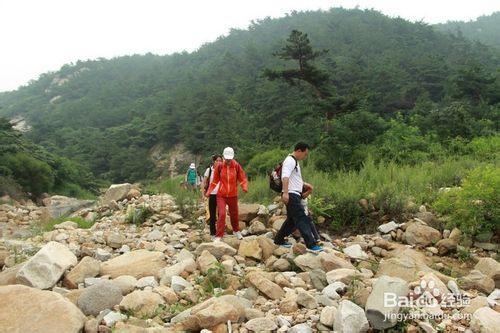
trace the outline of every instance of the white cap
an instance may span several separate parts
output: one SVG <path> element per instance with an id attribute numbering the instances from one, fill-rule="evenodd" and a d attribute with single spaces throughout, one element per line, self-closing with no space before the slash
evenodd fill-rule
<path id="1" fill-rule="evenodd" d="M 234 152 L 233 148 L 229 147 L 226 147 L 223 152 L 223 158 L 229 160 L 234 158 Z"/>
<path id="2" fill-rule="evenodd" d="M 195 169 L 195 163 L 191 163 L 189 167 L 191 169 Z"/>

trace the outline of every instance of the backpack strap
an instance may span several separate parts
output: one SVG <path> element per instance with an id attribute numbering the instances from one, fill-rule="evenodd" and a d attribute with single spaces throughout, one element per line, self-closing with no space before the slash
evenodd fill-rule
<path id="1" fill-rule="evenodd" d="M 298 162 L 297 159 L 292 155 L 294 154 L 289 154 L 288 156 L 292 157 L 294 159 L 295 163 L 295 168 L 293 168 L 297 171 Z"/>

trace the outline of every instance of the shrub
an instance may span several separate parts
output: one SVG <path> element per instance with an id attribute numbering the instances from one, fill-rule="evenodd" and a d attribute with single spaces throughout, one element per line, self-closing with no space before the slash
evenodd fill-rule
<path id="1" fill-rule="evenodd" d="M 271 170 L 279 163 L 283 161 L 288 153 L 290 153 L 285 150 L 281 149 L 275 149 L 256 154 L 249 162 L 245 169 L 249 178 L 253 178 L 259 176 L 266 175 Z"/>
<path id="2" fill-rule="evenodd" d="M 492 165 L 485 165 L 473 169 L 464 180 L 461 188 L 455 188 L 442 193 L 436 201 L 433 206 L 439 213 L 450 216 L 450 227 L 456 226 L 466 233 L 473 235 L 480 232 L 493 231 L 498 231 L 500 228 L 500 168 Z"/>
<path id="3" fill-rule="evenodd" d="M 7 155 L 1 163 L 12 171 L 13 176 L 22 187 L 36 196 L 40 195 L 41 193 L 50 191 L 54 184 L 54 176 L 53 169 L 46 163 L 24 153 L 19 153 Z"/>

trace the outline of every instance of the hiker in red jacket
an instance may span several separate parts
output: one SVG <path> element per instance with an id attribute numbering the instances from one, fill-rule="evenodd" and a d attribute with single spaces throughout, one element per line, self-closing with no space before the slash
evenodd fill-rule
<path id="1" fill-rule="evenodd" d="M 224 236 L 226 215 L 226 204 L 229 210 L 230 219 L 234 235 L 239 239 L 243 238 L 239 230 L 238 197 L 238 181 L 244 193 L 248 191 L 248 185 L 246 176 L 244 171 L 240 164 L 234 158 L 234 150 L 230 147 L 226 147 L 223 152 L 223 163 L 218 163 L 214 171 L 214 175 L 213 180 L 205 194 L 208 198 L 210 194 L 220 182 L 219 188 L 217 194 L 218 219 L 216 229 L 216 236 L 215 240 L 218 241 Z"/>

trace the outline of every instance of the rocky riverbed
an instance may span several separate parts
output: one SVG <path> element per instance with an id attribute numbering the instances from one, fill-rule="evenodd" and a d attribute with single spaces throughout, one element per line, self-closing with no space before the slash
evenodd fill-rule
<path id="1" fill-rule="evenodd" d="M 380 225 L 377 233 L 339 238 L 323 232 L 325 251 L 318 254 L 309 253 L 301 242 L 294 242 L 291 249 L 275 246 L 271 238 L 285 219 L 285 209 L 278 203 L 269 206 L 241 204 L 240 221 L 245 238 L 241 241 L 232 236 L 229 223 L 227 236 L 220 242 L 212 242 L 203 218 L 204 207 L 189 207 L 189 217 L 181 214 L 187 207 L 179 207 L 169 194 L 143 195 L 129 184 L 112 185 L 97 204 L 61 197 L 46 198 L 43 206 L 13 202 L 0 206 L 0 332 L 285 332 L 364 332 L 388 329 L 404 332 L 497 332 L 500 325 L 500 264 L 498 260 L 498 243 L 478 243 L 464 254 L 459 229 L 438 231 L 426 217 L 433 216 L 422 207 L 419 215 L 402 223 L 391 222 Z M 34 232 L 41 219 L 69 214 L 95 222 L 90 229 L 80 229 L 74 221 L 59 222 L 50 232 Z M 150 213 L 142 224 L 130 223 L 130 215 L 146 210 Z"/>

